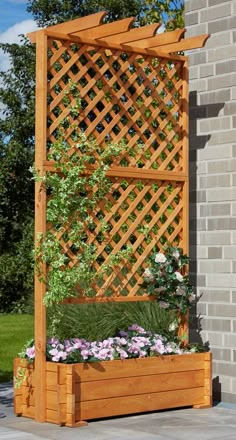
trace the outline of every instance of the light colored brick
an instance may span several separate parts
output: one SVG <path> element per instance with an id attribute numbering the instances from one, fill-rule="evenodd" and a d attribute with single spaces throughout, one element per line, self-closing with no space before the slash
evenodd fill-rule
<path id="1" fill-rule="evenodd" d="M 232 35 L 230 32 L 226 31 L 225 32 L 217 34 L 217 33 L 210 36 L 205 45 L 205 48 L 209 49 L 210 48 L 217 48 L 222 47 L 227 45 L 232 44 Z"/>
<path id="2" fill-rule="evenodd" d="M 236 218 L 231 218 L 227 217 L 229 218 L 220 218 L 208 219 L 208 229 L 209 231 L 216 230 L 235 230 L 236 228 Z"/>
<path id="3" fill-rule="evenodd" d="M 203 79 L 195 79 L 197 80 L 192 80 L 189 84 L 189 90 L 190 92 L 195 91 L 195 90 L 199 92 L 206 91 L 207 89 L 207 80 Z"/>
<path id="4" fill-rule="evenodd" d="M 219 90 L 210 92 L 203 93 L 202 92 L 200 96 L 200 100 L 199 104 L 201 105 L 216 104 L 222 103 L 222 107 L 224 107 L 225 103 L 231 99 L 231 95 L 229 87 L 228 89 Z"/>
<path id="5" fill-rule="evenodd" d="M 214 48 L 216 49 L 209 50 L 207 54 L 208 62 L 220 61 L 224 59 L 231 59 L 231 58 L 236 56 L 236 46 L 232 45 L 228 45 L 227 47 L 226 45 L 222 51 L 222 47 Z"/>
<path id="6" fill-rule="evenodd" d="M 222 346 L 223 342 L 223 337 L 222 333 L 212 332 L 207 332 L 208 339 L 210 343 L 210 345 L 221 346 Z"/>
<path id="7" fill-rule="evenodd" d="M 224 3 L 231 3 L 231 0 L 208 0 L 208 6 L 212 6 Z"/>
<path id="8" fill-rule="evenodd" d="M 210 90 L 214 90 L 221 89 L 221 90 L 225 88 L 231 87 L 236 85 L 236 76 L 234 73 L 230 73 L 230 74 L 219 75 L 215 77 L 211 78 L 208 79 L 207 89 Z"/>
<path id="9" fill-rule="evenodd" d="M 196 12 L 186 14 L 185 19 L 185 26 L 190 26 L 196 24 L 198 24 L 199 19 L 199 15 L 197 10 Z"/>
<path id="10" fill-rule="evenodd" d="M 185 11 L 187 12 L 191 12 L 191 11 L 203 8 L 207 6 L 207 0 L 198 0 L 196 3 L 196 0 L 187 0 L 185 3 Z"/>
<path id="11" fill-rule="evenodd" d="M 229 232 L 224 232 L 218 231 L 220 232 L 199 232 L 200 238 L 200 244 L 203 245 L 218 245 L 231 244 L 231 233 Z"/>
<path id="12" fill-rule="evenodd" d="M 211 259 L 221 259 L 222 257 L 222 246 L 220 247 L 215 246 L 213 247 L 209 247 L 208 250 L 208 258 Z"/>
<path id="13" fill-rule="evenodd" d="M 234 102 L 227 102 L 227 104 L 226 102 L 224 106 L 223 113 L 225 115 L 235 115 L 236 113 L 236 103 Z"/>
<path id="14" fill-rule="evenodd" d="M 232 159 L 230 160 L 226 160 L 212 161 L 207 164 L 208 168 L 208 173 L 214 173 L 212 174 L 220 173 L 224 173 L 229 172 L 236 171 L 236 159 Z"/>
<path id="15" fill-rule="evenodd" d="M 216 348 L 212 348 L 212 350 L 211 350 L 213 355 L 214 361 L 226 361 L 230 362 L 231 358 L 231 350 L 229 349 Z M 227 386 L 226 389 L 228 391 L 230 390 Z"/>
<path id="16" fill-rule="evenodd" d="M 236 202 L 232 202 L 234 203 L 231 203 L 231 208 L 233 217 L 234 216 L 236 216 Z"/>
<path id="17" fill-rule="evenodd" d="M 198 151 L 198 155 L 197 159 L 202 161 L 209 160 L 220 159 L 227 158 L 231 158 L 233 154 L 232 149 L 232 145 L 217 145 L 215 146 L 207 146 L 207 147 L 203 149 Z"/>
<path id="18" fill-rule="evenodd" d="M 231 5 L 229 4 L 223 4 L 225 5 L 221 5 L 214 7 L 207 8 L 201 11 L 200 14 L 200 22 L 209 22 L 215 20 L 219 18 L 223 18 L 231 15 Z"/>
<path id="19" fill-rule="evenodd" d="M 200 216 L 204 217 L 221 216 L 227 216 L 230 214 L 231 210 L 231 205 L 228 203 L 221 203 L 217 204 L 211 204 L 201 205 L 200 208 Z"/>
<path id="20" fill-rule="evenodd" d="M 235 100 L 236 100 L 236 87 L 232 87 L 231 91 L 232 95 L 232 99 Z"/>
<path id="21" fill-rule="evenodd" d="M 236 334 L 225 334 L 224 337 L 224 346 L 226 347 L 230 347 L 235 348 L 236 344 Z"/>
<path id="22" fill-rule="evenodd" d="M 190 60 L 189 59 L 190 66 L 198 65 L 206 63 L 207 58 L 206 56 L 206 52 L 200 51 L 202 52 L 196 52 L 192 54 Z"/>
<path id="23" fill-rule="evenodd" d="M 232 17 L 223 18 L 219 20 L 213 21 L 208 23 L 208 33 L 212 34 L 220 32 L 227 30 L 235 29 L 236 27 L 236 17 L 234 16 L 230 16 Z"/>
<path id="24" fill-rule="evenodd" d="M 223 62 L 219 63 L 216 64 L 216 75 L 220 75 L 230 73 L 235 72 L 236 68 L 236 60 L 234 59 L 230 59 L 228 63 Z"/>
<path id="25" fill-rule="evenodd" d="M 235 200 L 236 198 L 236 188 L 232 187 L 233 188 L 222 188 L 212 189 L 208 189 L 207 194 L 207 200 L 208 202 L 221 201 L 226 201 Z"/>
<path id="26" fill-rule="evenodd" d="M 208 274 L 206 279 L 206 283 L 207 287 L 214 287 L 214 286 L 226 288 L 235 288 L 236 286 L 236 274 Z M 231 305 L 228 306 L 223 306 L 225 307 L 224 309 L 220 307 L 216 310 L 214 314 L 215 316 L 219 316 L 236 317 L 236 305 L 234 310 Z"/>
<path id="27" fill-rule="evenodd" d="M 202 295 L 202 299 L 204 302 L 219 303 L 229 303 L 230 301 L 230 291 L 220 289 L 220 290 L 215 289 L 209 290 L 204 289 L 204 291 Z M 229 328 L 230 330 L 230 325 Z"/>
<path id="28" fill-rule="evenodd" d="M 223 249 L 223 259 L 236 259 L 236 247 L 231 245 L 232 246 L 223 246 L 222 251 Z"/>
<path id="29" fill-rule="evenodd" d="M 231 176 L 228 174 L 224 174 L 220 175 L 200 176 L 200 187 L 202 188 L 206 188 L 225 187 L 229 187 L 231 182 Z"/>
<path id="30" fill-rule="evenodd" d="M 191 80 L 196 79 L 200 78 L 199 77 L 199 67 L 197 66 L 192 66 L 192 67 L 189 72 L 189 80 L 191 83 Z"/>
<path id="31" fill-rule="evenodd" d="M 236 130 L 227 130 L 229 131 L 214 133 L 212 133 L 208 142 L 208 145 L 215 145 L 220 144 L 231 143 L 235 142 L 236 136 Z"/>
<path id="32" fill-rule="evenodd" d="M 200 78 L 202 78 L 212 76 L 215 74 L 215 65 L 213 64 L 207 64 L 209 65 L 204 65 L 200 66 Z M 190 70 L 192 70 L 191 68 Z"/>
<path id="33" fill-rule="evenodd" d="M 230 117 L 218 117 L 214 118 L 211 118 L 203 120 L 199 120 L 197 124 L 198 132 L 201 133 L 209 133 L 214 131 L 218 131 L 227 130 L 232 128 L 232 121 Z"/>
<path id="34" fill-rule="evenodd" d="M 186 38 L 188 38 L 197 35 L 206 34 L 208 32 L 207 29 L 207 23 L 200 23 L 202 24 L 198 24 L 188 27 L 186 33 Z"/>
<path id="35" fill-rule="evenodd" d="M 231 245 L 236 244 L 236 232 L 233 231 L 231 234 L 231 244 L 233 244 Z"/>
<path id="36" fill-rule="evenodd" d="M 217 260 L 207 260 L 203 261 L 200 261 L 200 273 L 207 273 L 205 274 L 212 273 L 230 273 L 231 271 L 231 262 L 226 260 L 227 261 Z"/>

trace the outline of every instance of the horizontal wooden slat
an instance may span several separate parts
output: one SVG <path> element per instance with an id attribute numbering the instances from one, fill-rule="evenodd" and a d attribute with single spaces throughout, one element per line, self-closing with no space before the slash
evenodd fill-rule
<path id="1" fill-rule="evenodd" d="M 148 55 L 151 57 L 163 57 L 169 60 L 173 60 L 184 61 L 188 58 L 183 56 L 177 55 L 172 55 L 170 56 L 167 52 L 165 45 L 165 51 L 160 49 L 157 50 L 149 49 L 136 48 L 130 45 L 123 47 L 122 45 L 113 43 L 108 43 L 105 39 L 95 40 L 91 38 L 83 38 L 69 35 L 58 32 L 52 31 L 49 29 L 45 29 L 45 34 L 54 40 L 67 41 L 74 43 L 79 43 L 89 45 L 92 47 L 101 47 L 113 50 L 119 50 L 123 52 L 132 53 L 139 55 Z"/>
<path id="2" fill-rule="evenodd" d="M 140 376 L 129 378 L 115 379 L 87 382 L 81 383 L 77 383 L 75 389 L 75 396 L 76 402 L 117 397 L 159 392 L 199 387 L 204 386 L 204 370 L 198 370 L 196 371 L 152 375 L 151 379 L 150 381 L 150 376 Z"/>
<path id="3" fill-rule="evenodd" d="M 91 15 L 79 18 L 55 25 L 49 27 L 46 29 L 52 29 L 55 31 L 65 33 L 69 33 L 78 32 L 79 30 L 83 30 L 92 28 L 99 25 L 107 14 L 106 11 L 102 11 Z M 39 31 L 36 31 L 32 32 L 27 34 L 27 35 L 31 42 L 34 43 L 36 42 L 36 33 Z"/>
<path id="4" fill-rule="evenodd" d="M 136 44 L 136 42 L 145 39 L 150 38 L 154 36 L 157 30 L 161 25 L 160 23 L 156 23 L 138 28 L 131 29 L 127 32 L 114 35 L 105 38 L 107 42 L 109 42 L 119 44 L 123 44 L 133 42 Z M 145 49 L 145 46 L 141 46 L 144 47 Z M 149 47 L 148 45 L 146 48 Z M 111 24 L 114 25 L 114 23 Z"/>
<path id="5" fill-rule="evenodd" d="M 108 379 L 130 377 L 167 373 L 189 371 L 204 369 L 205 354 L 198 353 L 196 354 L 176 355 L 172 355 L 148 358 L 136 359 L 120 360 L 95 363 L 74 364 L 76 377 L 75 382 L 86 382 L 104 379 Z"/>
<path id="6" fill-rule="evenodd" d="M 135 20 L 135 18 L 133 17 L 130 17 L 114 22 L 98 26 L 93 28 L 94 29 L 89 29 L 81 31 L 73 32 L 69 32 L 69 34 L 82 37 L 89 38 L 97 39 L 106 37 L 111 36 L 115 36 L 116 34 L 125 33 L 125 34 L 130 32 L 127 32 Z"/>
<path id="7" fill-rule="evenodd" d="M 143 412 L 153 411 L 170 408 L 174 408 L 186 406 L 190 406 L 196 404 L 201 404 L 204 400 L 204 387 L 196 388 L 170 391 L 159 393 L 145 394 L 133 396 L 120 397 L 108 399 L 104 399 L 79 403 L 76 404 L 75 408 L 76 416 L 76 420 L 86 420 L 104 417 L 105 414 L 106 417 Z"/>
<path id="8" fill-rule="evenodd" d="M 160 46 L 161 51 L 165 51 L 170 54 L 176 52 L 191 50 L 204 47 L 205 44 L 207 40 L 210 36 L 210 34 L 204 34 L 206 35 L 202 35 L 190 38 L 184 39 L 176 43 L 169 44 L 165 46 Z M 155 49 L 157 50 L 160 48 L 156 47 Z"/>
<path id="9" fill-rule="evenodd" d="M 186 173 L 181 172 L 165 171 L 166 170 L 160 171 L 152 169 L 139 168 L 135 167 L 117 167 L 113 166 L 106 172 L 107 176 L 127 178 L 135 178 L 139 179 L 141 178 L 145 178 L 153 180 L 167 180 L 182 181 L 186 181 L 188 177 Z M 51 172 L 60 172 L 55 167 L 55 162 L 51 161 L 44 161 L 44 171 Z M 95 167 L 87 167 L 85 174 L 89 174 L 94 171 Z"/>
<path id="10" fill-rule="evenodd" d="M 170 43 L 177 43 L 183 36 L 186 30 L 184 29 L 178 29 L 178 30 L 170 32 L 166 32 L 161 34 L 158 34 L 152 37 L 147 39 L 145 38 L 142 40 L 138 41 L 134 41 L 133 40 L 132 45 L 138 48 L 154 48 L 163 46 Z M 129 44 L 124 43 L 124 47 L 125 46 Z"/>

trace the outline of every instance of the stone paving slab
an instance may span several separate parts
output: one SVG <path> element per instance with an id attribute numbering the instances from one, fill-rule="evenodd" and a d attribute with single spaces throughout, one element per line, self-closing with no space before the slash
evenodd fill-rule
<path id="1" fill-rule="evenodd" d="M 7 440 L 106 440 L 130 440 L 131 438 L 135 440 L 236 440 L 236 405 L 221 404 L 212 408 L 199 410 L 191 409 L 186 409 L 162 411 L 139 415 L 135 415 L 127 417 L 120 417 L 89 422 L 88 427 L 78 428 L 68 428 L 46 423 L 37 423 L 33 420 L 21 417 L 16 417 L 13 412 L 13 393 L 11 384 L 0 384 L 0 440 Z"/>

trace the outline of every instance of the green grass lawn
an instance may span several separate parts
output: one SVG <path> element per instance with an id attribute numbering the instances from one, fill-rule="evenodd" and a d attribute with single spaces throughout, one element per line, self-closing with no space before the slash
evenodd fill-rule
<path id="1" fill-rule="evenodd" d="M 25 343 L 33 337 L 33 326 L 34 320 L 33 316 L 29 315 L 0 315 L 0 382 L 4 382 L 13 379 L 13 360 L 21 350 Z"/>

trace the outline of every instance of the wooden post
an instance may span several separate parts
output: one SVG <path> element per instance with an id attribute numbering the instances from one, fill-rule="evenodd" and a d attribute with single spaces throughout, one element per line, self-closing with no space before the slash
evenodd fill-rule
<path id="1" fill-rule="evenodd" d="M 46 123 L 47 111 L 47 38 L 43 30 L 37 32 L 36 37 L 36 122 L 35 145 L 35 167 L 37 172 L 43 176 L 43 162 L 46 158 L 46 147 L 47 127 Z M 35 420 L 39 422 L 46 422 L 46 360 L 45 356 L 46 344 L 46 312 L 43 303 L 46 287 L 36 274 L 35 279 L 35 345 L 36 349 L 35 364 Z M 37 246 L 38 234 L 45 234 L 46 230 L 46 191 L 43 184 L 36 181 L 35 190 L 35 245 Z M 45 267 L 40 268 L 46 273 L 45 272 Z"/>
<path id="2" fill-rule="evenodd" d="M 183 185 L 183 230 L 182 245 L 184 253 L 189 254 L 189 101 L 188 78 L 188 60 L 184 61 L 182 73 L 183 87 L 182 97 L 183 101 L 182 112 L 182 127 L 183 145 L 182 149 L 183 159 L 183 171 L 186 177 L 186 179 Z M 183 336 L 183 333 L 186 337 L 185 342 L 187 345 L 189 338 L 189 313 L 182 317 L 179 330 L 179 336 Z"/>

